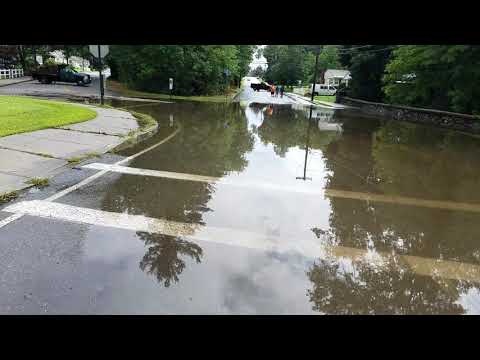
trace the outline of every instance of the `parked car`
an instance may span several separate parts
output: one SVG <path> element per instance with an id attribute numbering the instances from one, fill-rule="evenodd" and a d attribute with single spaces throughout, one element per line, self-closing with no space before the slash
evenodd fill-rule
<path id="1" fill-rule="evenodd" d="M 269 91 L 270 89 L 270 85 L 265 82 L 260 82 L 262 83 L 253 83 L 251 84 L 251 88 L 255 91 L 265 90 Z"/>
<path id="2" fill-rule="evenodd" d="M 314 94 L 315 96 L 320 95 L 335 95 L 337 91 L 337 90 L 334 86 L 326 84 L 315 84 L 315 92 Z M 312 91 L 313 85 L 314 84 L 310 85 L 309 92 L 311 95 Z"/>
<path id="3" fill-rule="evenodd" d="M 42 66 L 36 71 L 32 71 L 32 78 L 37 80 L 42 83 L 47 84 L 54 82 L 62 82 L 75 83 L 82 86 L 86 85 L 91 83 L 91 79 L 90 75 L 83 73 L 77 71 L 68 65 L 64 64 L 60 64 L 58 65 L 46 65 Z"/>

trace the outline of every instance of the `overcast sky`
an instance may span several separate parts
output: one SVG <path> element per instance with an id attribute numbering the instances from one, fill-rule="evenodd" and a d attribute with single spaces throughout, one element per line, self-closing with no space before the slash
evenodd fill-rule
<path id="1" fill-rule="evenodd" d="M 259 66 L 259 65 L 263 67 L 264 69 L 267 68 L 266 59 L 262 54 L 262 57 L 259 59 L 256 58 L 256 54 L 253 55 L 253 60 L 250 65 L 250 68 L 253 69 Z M 261 45 L 258 47 L 263 48 L 267 45 Z"/>

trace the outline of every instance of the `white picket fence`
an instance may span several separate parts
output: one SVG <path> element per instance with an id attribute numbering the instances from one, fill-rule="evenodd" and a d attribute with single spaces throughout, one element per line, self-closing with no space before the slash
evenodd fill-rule
<path id="1" fill-rule="evenodd" d="M 24 72 L 23 69 L 0 69 L 0 79 L 10 79 L 22 77 L 24 76 Z"/>

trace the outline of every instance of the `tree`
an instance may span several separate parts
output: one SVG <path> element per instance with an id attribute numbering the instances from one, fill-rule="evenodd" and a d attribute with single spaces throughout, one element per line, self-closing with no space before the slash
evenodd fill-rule
<path id="1" fill-rule="evenodd" d="M 416 275 L 409 270 L 402 269 L 398 259 L 388 257 L 383 267 L 373 266 L 367 261 L 361 261 L 351 262 L 350 266 L 342 266 L 334 257 L 327 257 L 323 259 L 318 259 L 306 274 L 314 286 L 306 292 L 313 304 L 313 310 L 329 314 L 395 314 L 399 315 L 418 314 L 463 314 L 465 311 L 462 305 L 457 302 L 461 293 L 469 289 L 459 285 L 450 289 L 440 282 L 430 277 Z"/>
<path id="2" fill-rule="evenodd" d="M 332 45 L 272 45 L 263 49 L 263 53 L 268 63 L 268 68 L 266 74 L 267 81 L 274 82 L 283 83 L 287 85 L 296 85 L 299 80 L 303 82 L 313 82 L 316 52 L 319 51 L 318 74 L 323 73 L 326 69 L 333 68 L 338 68 L 340 65 L 338 59 L 338 51 L 336 46 Z"/>
<path id="3" fill-rule="evenodd" d="M 265 76 L 267 81 L 275 83 L 281 83 L 287 85 L 296 85 L 298 80 L 305 81 L 307 78 L 310 71 L 308 69 L 310 65 L 307 55 L 308 53 L 304 45 L 269 45 L 262 51 L 268 63 L 268 67 Z"/>
<path id="4" fill-rule="evenodd" d="M 382 80 L 386 65 L 388 63 L 393 47 L 388 45 L 356 45 L 349 47 L 341 47 L 339 52 L 341 64 L 350 70 L 352 79 L 349 84 L 349 95 L 356 98 L 372 101 L 382 101 L 384 97 Z"/>
<path id="5" fill-rule="evenodd" d="M 263 78 L 265 75 L 265 71 L 261 66 L 257 66 L 256 68 L 250 71 L 250 76 L 261 78 Z"/>
<path id="6" fill-rule="evenodd" d="M 170 287 L 172 279 L 176 284 L 179 280 L 178 276 L 182 273 L 186 266 L 185 262 L 179 255 L 185 255 L 193 259 L 200 264 L 203 253 L 202 248 L 196 244 L 180 238 L 176 238 L 158 234 L 139 232 L 137 235 L 142 239 L 147 247 L 147 250 L 140 263 L 140 269 L 150 275 L 154 275 L 159 283 L 163 283 L 164 287 Z"/>
<path id="7" fill-rule="evenodd" d="M 112 45 L 111 53 L 107 61 L 114 70 L 114 76 L 134 89 L 156 92 L 163 92 L 168 91 L 168 78 L 174 78 L 175 84 L 174 92 L 180 95 L 206 95 L 224 93 L 231 81 L 237 81 L 248 72 L 248 66 L 252 57 L 254 47 L 249 45 L 152 45 L 131 46 L 119 45 Z M 226 78 L 224 72 L 225 68 L 230 71 L 230 78 Z"/>
<path id="8" fill-rule="evenodd" d="M 0 68 L 10 68 L 14 66 L 18 61 L 18 51 L 16 46 L 14 45 L 0 45 Z"/>
<path id="9" fill-rule="evenodd" d="M 241 78 L 247 75 L 249 71 L 250 67 L 250 63 L 252 62 L 253 55 L 256 49 L 256 46 L 250 45 L 237 45 L 238 55 L 238 84 L 240 84 Z"/>
<path id="10" fill-rule="evenodd" d="M 319 54 L 318 61 L 318 77 L 316 80 L 316 82 L 324 83 L 323 74 L 328 69 L 337 69 L 341 67 L 339 60 L 338 50 L 335 45 L 326 45 L 321 47 Z M 307 52 L 307 57 L 306 75 L 309 79 L 308 81 L 313 83 L 313 78 L 315 62 L 315 56 L 314 52 Z"/>
<path id="11" fill-rule="evenodd" d="M 387 66 L 384 78 L 384 89 L 388 100 L 392 103 L 426 107 L 468 113 L 480 113 L 480 105 L 478 101 L 480 94 L 480 69 L 476 65 L 480 59 L 480 46 L 476 45 L 409 45 L 400 47 L 394 51 L 392 59 Z"/>

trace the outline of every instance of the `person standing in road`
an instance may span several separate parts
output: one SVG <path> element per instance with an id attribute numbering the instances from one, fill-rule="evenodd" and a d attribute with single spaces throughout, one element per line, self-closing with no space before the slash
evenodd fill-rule
<path id="1" fill-rule="evenodd" d="M 281 98 L 283 98 L 284 90 L 284 85 L 281 85 L 280 90 L 280 94 Z"/>
<path id="2" fill-rule="evenodd" d="M 271 93 L 271 96 L 274 97 L 276 88 L 275 89 L 275 85 L 272 84 L 270 89 Z"/>
<path id="3" fill-rule="evenodd" d="M 275 97 L 278 97 L 281 85 L 280 85 L 276 87 L 275 92 Z"/>

